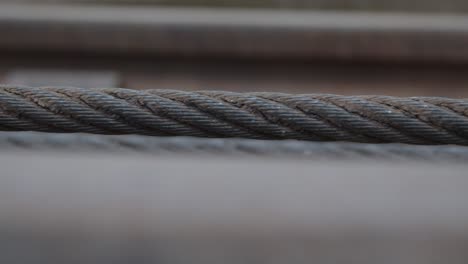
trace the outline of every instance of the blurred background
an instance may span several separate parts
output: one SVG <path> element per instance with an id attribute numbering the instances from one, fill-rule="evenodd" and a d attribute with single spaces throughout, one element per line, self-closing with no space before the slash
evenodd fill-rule
<path id="1" fill-rule="evenodd" d="M 91 4 L 99 5 L 106 4 L 117 5 L 121 4 L 126 5 L 141 5 L 180 6 L 195 7 L 199 6 L 208 7 L 230 7 L 253 8 L 295 9 L 335 10 L 350 11 L 389 11 L 412 12 L 431 12 L 440 13 L 444 12 L 461 13 L 468 11 L 468 5 L 466 1 L 458 0 L 449 0 L 445 1 L 435 0 L 416 0 L 411 2 L 398 0 L 393 1 L 373 0 L 352 0 L 348 1 L 344 0 L 250 0 L 222 0 L 218 1 L 214 0 L 2 0 L 2 2 L 21 3 L 68 3 Z"/>
<path id="2" fill-rule="evenodd" d="M 315 93 L 413 95 L 431 95 L 461 97 L 467 97 L 466 85 L 468 81 L 468 18 L 464 15 L 468 8 L 466 1 L 458 0 L 405 1 L 323 0 L 232 0 L 226 1 L 190 0 L 1 0 L 0 17 L 0 82 L 37 86 L 48 85 L 60 85 L 90 87 L 124 87 L 137 89 L 162 88 L 193 90 L 276 91 L 295 93 Z"/>
<path id="3" fill-rule="evenodd" d="M 466 165 L 418 163 L 398 164 L 383 162 L 315 162 L 305 159 L 266 159 L 259 157 L 157 157 L 135 154 L 124 156 L 90 153 L 73 154 L 31 152 L 11 153 L 7 150 L 0 154 L 0 261 L 7 263 L 343 263 L 467 263 L 468 222 Z M 0 0 L 0 83 L 34 86 L 121 87 L 136 89 L 222 90 L 237 91 L 273 91 L 290 93 L 381 94 L 403 96 L 445 96 L 459 98 L 468 98 L 468 0 L 78 0 Z"/>

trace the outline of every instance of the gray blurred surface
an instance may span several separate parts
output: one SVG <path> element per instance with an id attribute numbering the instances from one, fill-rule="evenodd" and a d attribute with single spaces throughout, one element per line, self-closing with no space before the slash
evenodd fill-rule
<path id="1" fill-rule="evenodd" d="M 34 86 L 36 87 L 41 86 L 51 86 L 74 87 L 90 88 L 103 87 L 119 87 L 120 82 L 120 78 L 118 73 L 110 71 L 98 71 L 74 70 L 76 71 L 59 69 L 54 70 L 37 68 L 35 69 L 15 69 L 10 71 L 6 76 L 4 82 L 13 85 Z"/>
<path id="2" fill-rule="evenodd" d="M 0 257 L 7 262 L 17 260 L 26 263 L 286 263 L 467 263 L 466 244 L 468 240 L 468 218 L 466 165 L 443 166 L 417 162 L 388 163 L 384 162 L 315 162 L 287 159 L 231 158 L 209 158 L 201 156 L 155 157 L 136 155 L 69 154 L 49 152 L 37 153 L 12 153 L 0 153 L 0 180 L 0 229 L 5 242 Z"/>
<path id="3" fill-rule="evenodd" d="M 80 153 L 84 154 L 91 153 L 126 153 L 145 154 L 158 156 L 171 155 L 196 155 L 234 157 L 248 156 L 253 157 L 267 157 L 290 158 L 319 161 L 340 160 L 353 160 L 358 162 L 363 160 L 398 161 L 428 161 L 438 163 L 462 163 L 468 161 L 468 147 L 451 145 L 430 146 L 399 144 L 372 144 L 341 142 L 318 142 L 291 140 L 261 140 L 226 138 L 161 137 L 130 135 L 106 135 L 49 133 L 31 132 L 0 132 L 0 152 L 18 151 L 31 152 L 54 151 L 66 153 Z"/>

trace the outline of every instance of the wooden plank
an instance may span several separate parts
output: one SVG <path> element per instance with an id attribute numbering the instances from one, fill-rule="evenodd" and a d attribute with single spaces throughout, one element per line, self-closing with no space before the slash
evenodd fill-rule
<path id="1" fill-rule="evenodd" d="M 322 59 L 353 60 L 448 62 L 466 63 L 468 59 L 468 18 L 461 16 L 408 15 L 396 14 L 297 12 L 287 11 L 256 11 L 209 9 L 128 8 L 118 7 L 85 7 L 17 5 L 1 5 L 0 10 L 0 49 L 25 51 L 32 50 L 52 52 L 64 51 L 89 53 L 162 55 L 167 56 L 192 57 L 196 56 L 260 58 L 282 58 L 302 60 Z"/>

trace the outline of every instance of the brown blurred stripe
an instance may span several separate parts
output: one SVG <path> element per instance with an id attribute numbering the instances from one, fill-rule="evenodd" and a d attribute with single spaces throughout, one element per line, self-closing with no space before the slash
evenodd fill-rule
<path id="1" fill-rule="evenodd" d="M 259 8 L 296 9 L 342 10 L 382 11 L 415 12 L 452 12 L 459 13 L 468 11 L 468 2 L 464 0 L 415 0 L 411 1 L 401 0 L 395 0 L 391 1 L 385 0 L 294 0 L 0 0 L 0 2 L 25 3 L 70 3 L 91 4 L 132 5 L 157 5 L 180 6 L 206 6 L 231 8 L 229 7 Z"/>
<path id="2" fill-rule="evenodd" d="M 116 7 L 87 7 L 50 5 L 46 6 L 32 5 L 0 5 L 0 49 L 21 51 L 76 52 L 111 54 L 126 54 L 163 55 L 185 57 L 224 57 L 310 59 L 445 62 L 464 63 L 468 61 L 468 18 L 461 16 L 382 14 L 358 13 L 337 13 L 259 10 L 258 11 L 215 9 L 132 8 Z"/>

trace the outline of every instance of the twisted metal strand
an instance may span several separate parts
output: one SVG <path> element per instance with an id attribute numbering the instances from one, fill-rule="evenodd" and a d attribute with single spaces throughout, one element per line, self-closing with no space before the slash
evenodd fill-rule
<path id="1" fill-rule="evenodd" d="M 262 139 L 295 139 L 317 141 L 341 141 L 383 143 L 393 142 L 417 144 L 449 144 L 468 145 L 468 100 L 426 97 L 403 98 L 386 96 L 344 96 L 324 94 L 295 95 L 276 93 L 243 93 L 208 91 L 189 92 L 169 90 L 156 90 L 102 89 L 56 88 L 45 87 L 41 88 L 0 86 L 0 131 L 81 132 L 103 134 L 134 134 L 160 136 L 231 137 Z"/>

